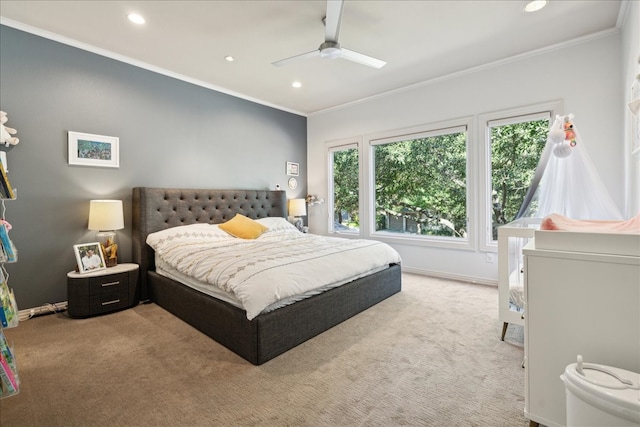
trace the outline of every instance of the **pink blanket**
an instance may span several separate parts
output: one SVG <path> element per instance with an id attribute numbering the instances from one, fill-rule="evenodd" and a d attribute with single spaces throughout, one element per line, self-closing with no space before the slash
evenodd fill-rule
<path id="1" fill-rule="evenodd" d="M 544 218 L 541 224 L 541 230 L 577 231 L 583 232 L 602 233 L 640 234 L 640 214 L 624 221 L 587 220 L 577 220 L 566 217 L 559 214 L 551 214 Z"/>

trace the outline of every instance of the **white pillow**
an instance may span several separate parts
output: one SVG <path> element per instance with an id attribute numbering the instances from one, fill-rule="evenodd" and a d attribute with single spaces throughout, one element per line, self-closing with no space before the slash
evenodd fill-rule
<path id="1" fill-rule="evenodd" d="M 288 230 L 292 229 L 297 231 L 297 228 L 286 219 L 281 217 L 267 217 L 265 218 L 257 219 L 256 221 L 269 228 L 268 232 L 269 231 L 284 230 Z"/>
<path id="2" fill-rule="evenodd" d="M 186 241 L 203 241 L 222 238 L 229 239 L 234 239 L 229 234 L 219 228 L 217 224 L 198 223 L 189 225 L 173 227 L 168 229 L 152 233 L 147 236 L 146 243 L 155 250 L 161 245 L 177 240 Z"/>

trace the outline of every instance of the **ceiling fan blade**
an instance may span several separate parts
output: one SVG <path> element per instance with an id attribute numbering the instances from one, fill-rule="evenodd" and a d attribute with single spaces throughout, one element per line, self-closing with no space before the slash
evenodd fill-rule
<path id="1" fill-rule="evenodd" d="M 342 0 L 327 0 L 327 8 L 325 20 L 325 41 L 329 41 L 338 42 L 339 33 L 340 29 L 342 16 L 344 1 Z"/>
<path id="2" fill-rule="evenodd" d="M 382 68 L 387 62 L 362 54 L 345 48 L 341 48 L 341 53 L 340 57 L 345 59 L 378 69 Z"/>
<path id="3" fill-rule="evenodd" d="M 319 50 L 315 50 L 313 51 L 301 54 L 291 57 L 277 61 L 272 63 L 272 65 L 279 67 L 295 62 L 314 57 L 321 55 Z"/>

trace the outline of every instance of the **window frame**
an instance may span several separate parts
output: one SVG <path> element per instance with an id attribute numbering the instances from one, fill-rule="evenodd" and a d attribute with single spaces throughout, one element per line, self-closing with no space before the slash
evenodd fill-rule
<path id="1" fill-rule="evenodd" d="M 456 119 L 367 135 L 364 137 L 363 146 L 367 148 L 361 153 L 365 156 L 360 166 L 364 169 L 366 180 L 361 183 L 366 187 L 362 190 L 361 201 L 366 204 L 365 215 L 361 215 L 361 228 L 364 237 L 391 243 L 435 247 L 475 250 L 474 230 L 475 226 L 471 213 L 475 206 L 473 192 L 469 190 L 475 186 L 475 178 L 473 165 L 475 128 L 472 116 Z M 467 238 L 461 238 L 442 236 L 414 235 L 401 235 L 383 230 L 375 231 L 375 159 L 374 150 L 375 146 L 409 139 L 453 133 L 457 131 L 466 131 L 466 151 L 467 155 L 466 168 L 466 188 Z"/>
<path id="2" fill-rule="evenodd" d="M 362 141 L 362 137 L 356 137 L 328 142 L 325 145 L 328 178 L 327 183 L 327 230 L 329 235 L 340 235 L 340 237 L 344 237 L 361 238 L 363 234 L 363 226 L 362 222 L 363 216 L 363 202 L 362 198 L 363 194 Z M 333 162 L 333 153 L 356 148 L 357 149 L 359 169 L 358 176 L 358 189 L 359 193 L 358 208 L 358 213 L 361 220 L 359 230 L 345 231 L 335 230 L 333 216 L 335 203 L 334 202 L 334 185 Z"/>
<path id="3" fill-rule="evenodd" d="M 491 143 L 491 127 L 537 120 L 548 118 L 550 127 L 556 115 L 562 111 L 563 105 L 561 99 L 549 102 L 488 113 L 478 115 L 479 145 L 479 150 L 478 162 L 479 168 L 478 204 L 478 229 L 479 249 L 486 252 L 497 252 L 498 248 L 497 240 L 493 240 L 492 225 L 492 207 L 491 198 L 492 194 Z"/>

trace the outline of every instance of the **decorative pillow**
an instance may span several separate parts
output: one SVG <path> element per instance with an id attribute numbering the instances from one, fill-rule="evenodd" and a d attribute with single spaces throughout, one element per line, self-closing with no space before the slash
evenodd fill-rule
<path id="1" fill-rule="evenodd" d="M 265 226 L 241 214 L 236 214 L 232 219 L 224 223 L 219 224 L 219 228 L 236 237 L 247 239 L 255 239 L 269 229 Z"/>
<path id="2" fill-rule="evenodd" d="M 152 233 L 147 236 L 146 243 L 157 251 L 163 245 L 171 244 L 172 242 L 183 241 L 187 240 L 191 242 L 199 242 L 220 239 L 233 239 L 227 233 L 219 229 L 218 225 L 199 223 L 194 224 L 174 227 Z"/>
<path id="3" fill-rule="evenodd" d="M 260 218 L 255 221 L 267 227 L 268 227 L 269 231 L 284 230 L 293 230 L 297 231 L 297 228 L 286 219 L 282 217 L 268 217 L 264 218 Z"/>

